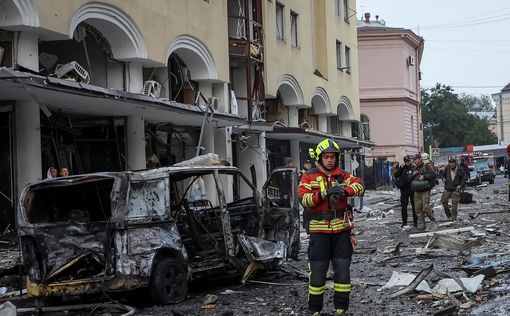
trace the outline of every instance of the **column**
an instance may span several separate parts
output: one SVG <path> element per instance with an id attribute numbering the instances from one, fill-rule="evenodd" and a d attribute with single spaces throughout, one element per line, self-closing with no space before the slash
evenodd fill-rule
<path id="1" fill-rule="evenodd" d="M 291 127 L 299 127 L 299 120 L 298 107 L 296 106 L 289 106 L 288 109 L 288 126 Z"/>
<path id="2" fill-rule="evenodd" d="M 224 128 L 216 128 L 214 135 L 214 145 L 215 153 L 218 154 L 219 158 L 227 161 L 232 165 L 232 141 L 231 139 L 232 127 L 228 127 Z M 231 184 L 227 182 L 227 176 L 221 178 L 222 183 L 225 195 L 227 201 L 233 201 L 233 188 Z"/>
<path id="3" fill-rule="evenodd" d="M 351 121 L 341 121 L 341 135 L 347 137 L 351 137 L 352 135 Z"/>
<path id="4" fill-rule="evenodd" d="M 253 164 L 256 172 L 255 175 L 258 189 L 261 190 L 267 178 L 267 155 L 265 133 L 263 132 L 258 134 L 252 133 L 247 134 L 249 137 L 247 141 L 248 148 L 241 150 L 239 148 L 239 168 L 244 175 L 251 181 L 253 181 L 251 174 L 250 168 Z M 240 195 L 245 196 L 251 193 L 242 191 Z M 241 190 L 246 189 L 242 187 Z"/>
<path id="5" fill-rule="evenodd" d="M 320 131 L 326 133 L 328 132 L 328 116 L 324 115 L 318 115 L 319 132 Z"/>
<path id="6" fill-rule="evenodd" d="M 127 163 L 126 170 L 137 170 L 146 168 L 145 145 L 145 128 L 144 119 L 140 116 L 130 116 L 126 118 L 126 137 L 127 145 L 126 152 Z"/>
<path id="7" fill-rule="evenodd" d="M 205 148 L 201 152 L 201 154 L 213 153 L 217 153 L 215 146 L 215 132 L 216 128 L 206 123 L 203 133 L 201 146 Z M 204 179 L 207 195 L 208 200 L 210 200 L 213 205 L 218 205 L 218 197 L 216 187 L 215 179 L 211 176 L 205 176 Z M 220 158 L 221 160 L 221 156 L 219 153 Z"/>
<path id="8" fill-rule="evenodd" d="M 127 144 L 126 152 L 127 164 L 126 169 L 131 170 L 146 169 L 145 135 L 145 125 L 144 118 L 142 117 L 140 111 L 139 115 L 134 115 L 126 118 L 126 140 Z M 129 92 L 136 93 L 141 93 L 143 89 L 143 69 L 140 63 L 131 62 L 129 64 L 127 77 L 129 78 L 128 85 Z"/>
<path id="9" fill-rule="evenodd" d="M 41 140 L 40 125 L 40 110 L 38 105 L 33 101 L 17 101 L 15 108 L 16 158 L 17 192 L 18 196 L 28 183 L 33 183 L 42 178 Z"/>
<path id="10" fill-rule="evenodd" d="M 297 140 L 291 140 L 290 143 L 290 152 L 291 156 L 294 166 L 298 168 L 299 169 L 301 168 L 300 155 L 300 150 L 299 146 L 300 142 Z"/>

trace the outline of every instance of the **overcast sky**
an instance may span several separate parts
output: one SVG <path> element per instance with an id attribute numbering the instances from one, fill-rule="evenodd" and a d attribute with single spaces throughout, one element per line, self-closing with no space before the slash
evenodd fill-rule
<path id="1" fill-rule="evenodd" d="M 504 0 L 357 0 L 357 16 L 359 20 L 365 12 L 371 12 L 371 19 L 375 19 L 375 15 L 379 15 L 379 19 L 385 20 L 388 27 L 402 27 L 410 29 L 425 39 L 425 45 L 423 59 L 421 65 L 422 77 L 421 86 L 427 89 L 437 82 L 453 86 L 457 93 L 488 94 L 499 92 L 504 86 L 510 82 L 510 0 Z"/>

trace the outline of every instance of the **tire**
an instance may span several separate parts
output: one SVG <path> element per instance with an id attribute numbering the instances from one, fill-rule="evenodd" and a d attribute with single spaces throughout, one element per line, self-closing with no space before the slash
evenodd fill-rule
<path id="1" fill-rule="evenodd" d="M 157 262 L 153 268 L 149 289 L 151 298 L 155 303 L 165 305 L 178 303 L 183 301 L 186 299 L 188 292 L 188 282 L 185 264 L 180 260 L 174 258 L 170 258 L 163 258 Z"/>
<path id="2" fill-rule="evenodd" d="M 489 184 L 494 184 L 494 177 L 491 177 L 489 180 Z"/>
<path id="3" fill-rule="evenodd" d="M 477 185 L 481 185 L 483 181 L 482 180 L 481 176 L 479 176 L 478 179 Z"/>

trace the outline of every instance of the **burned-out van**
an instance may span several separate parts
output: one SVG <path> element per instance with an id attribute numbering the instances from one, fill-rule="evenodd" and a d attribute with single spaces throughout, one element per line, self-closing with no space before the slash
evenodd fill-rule
<path id="1" fill-rule="evenodd" d="M 189 280 L 232 272 L 245 273 L 246 278 L 253 270 L 254 266 L 274 267 L 281 259 L 297 257 L 299 246 L 299 216 L 297 194 L 297 176 L 294 169 L 280 169 L 272 173 L 262 193 L 235 167 L 216 165 L 171 167 L 135 172 L 97 173 L 48 180 L 26 186 L 21 196 L 17 214 L 18 233 L 21 239 L 23 258 L 27 271 L 27 293 L 31 296 L 77 295 L 107 291 L 121 291 L 147 287 L 155 302 L 164 304 L 180 302 L 186 298 Z M 201 195 L 192 194 L 199 187 Z"/>

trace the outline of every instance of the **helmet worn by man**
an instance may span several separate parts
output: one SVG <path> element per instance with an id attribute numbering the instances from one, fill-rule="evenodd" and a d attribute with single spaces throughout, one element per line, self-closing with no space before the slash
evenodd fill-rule
<path id="1" fill-rule="evenodd" d="M 336 154 L 336 163 L 335 168 L 338 167 L 340 152 L 340 148 L 338 144 L 331 139 L 326 139 L 317 144 L 317 145 L 315 149 L 316 150 L 310 149 L 310 156 L 316 160 L 320 165 L 324 167 L 322 163 L 322 154 L 327 153 L 332 153 Z"/>

